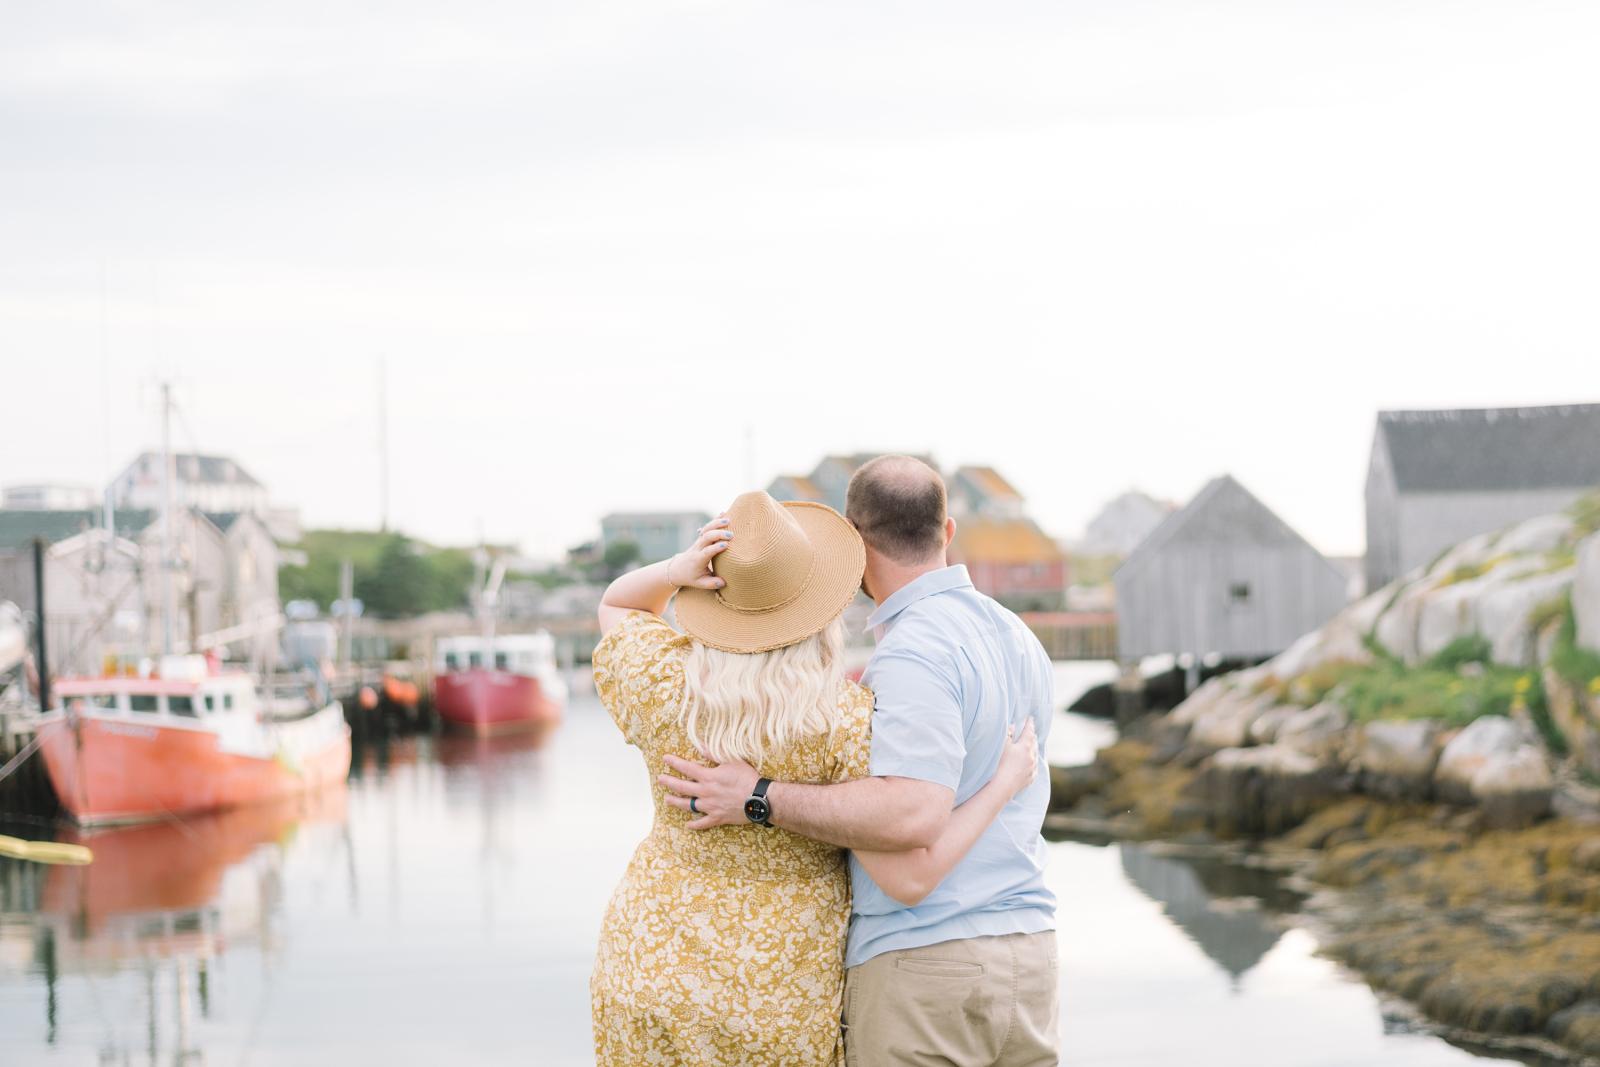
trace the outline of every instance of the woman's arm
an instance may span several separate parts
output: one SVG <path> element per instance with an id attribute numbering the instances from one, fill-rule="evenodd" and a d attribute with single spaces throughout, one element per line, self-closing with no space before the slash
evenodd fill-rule
<path id="1" fill-rule="evenodd" d="M 1035 727 L 1030 717 L 1019 737 L 1012 739 L 1010 730 L 996 773 L 986 785 L 952 812 L 943 832 L 932 846 L 900 852 L 854 851 L 873 881 L 897 902 L 913 907 L 931 893 L 964 857 L 1010 799 L 1034 780 L 1039 759 Z"/>
<path id="2" fill-rule="evenodd" d="M 728 520 L 724 516 L 708 524 L 691 547 L 669 559 L 636 569 L 620 576 L 608 586 L 599 605 L 598 616 L 602 634 L 609 633 L 631 611 L 642 611 L 661 616 L 678 588 L 688 586 L 710 589 L 721 588 L 725 582 L 710 572 L 710 561 L 727 547 L 732 535 L 727 529 Z"/>

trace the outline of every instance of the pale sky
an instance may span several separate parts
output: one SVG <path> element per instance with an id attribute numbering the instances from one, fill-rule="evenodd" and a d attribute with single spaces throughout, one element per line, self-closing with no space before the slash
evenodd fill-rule
<path id="1" fill-rule="evenodd" d="M 1356 553 L 1364 541 L 1361 490 L 1376 409 L 1600 401 L 1600 7 L 1588 1 L 939 3 L 600 2 L 32 3 L 0 10 L 0 480 L 100 483 L 157 436 L 156 379 L 176 378 L 180 447 L 233 455 L 312 525 L 377 525 L 376 360 L 388 358 L 394 523 L 433 541 L 509 540 L 546 555 L 591 536 L 606 510 L 720 507 L 739 491 L 832 452 L 890 448 L 997 466 L 1021 488 L 1047 531 L 1073 535 L 1104 501 L 1130 485 L 1181 500 L 1229 470 L 1326 552 Z"/>

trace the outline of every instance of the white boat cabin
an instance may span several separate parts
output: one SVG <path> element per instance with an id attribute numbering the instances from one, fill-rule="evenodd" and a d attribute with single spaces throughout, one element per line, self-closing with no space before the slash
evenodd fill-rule
<path id="1" fill-rule="evenodd" d="M 101 718 L 125 718 L 136 721 L 165 718 L 198 721 L 227 716 L 247 716 L 253 723 L 261 707 L 255 684 L 247 673 L 212 673 L 203 656 L 176 656 L 163 658 L 160 675 L 151 677 L 117 676 L 60 680 L 54 688 L 59 705 L 73 713 Z"/>
<path id="2" fill-rule="evenodd" d="M 543 631 L 534 634 L 504 635 L 489 639 L 478 635 L 441 638 L 435 645 L 434 670 L 441 673 L 475 669 L 495 669 L 533 676 L 538 676 L 553 670 L 555 666 L 554 640 L 549 633 Z"/>

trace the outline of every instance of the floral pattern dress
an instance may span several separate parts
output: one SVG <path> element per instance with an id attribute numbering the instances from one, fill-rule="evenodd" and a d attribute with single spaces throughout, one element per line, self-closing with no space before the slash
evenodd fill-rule
<path id="1" fill-rule="evenodd" d="M 597 1060 L 602 1067 L 761 1065 L 803 1067 L 843 1063 L 840 1030 L 844 944 L 851 903 L 844 851 L 779 829 L 750 824 L 690 832 L 683 825 L 696 817 L 667 804 L 654 777 L 668 771 L 663 755 L 697 758 L 678 720 L 689 640 L 652 614 L 632 613 L 601 641 L 593 656 L 597 692 L 626 738 L 644 754 L 654 796 L 654 824 L 635 852 L 605 914 L 590 987 Z M 760 774 L 780 780 L 829 783 L 867 775 L 872 696 L 857 684 L 842 685 L 835 729 L 767 757 Z"/>

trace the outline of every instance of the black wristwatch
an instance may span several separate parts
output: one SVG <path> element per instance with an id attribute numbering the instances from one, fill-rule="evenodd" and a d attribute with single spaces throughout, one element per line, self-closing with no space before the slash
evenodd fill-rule
<path id="1" fill-rule="evenodd" d="M 751 795 L 744 803 L 744 812 L 747 818 L 752 822 L 762 826 L 770 826 L 771 805 L 766 798 L 766 792 L 771 784 L 771 779 L 761 777 L 756 784 Z"/>

